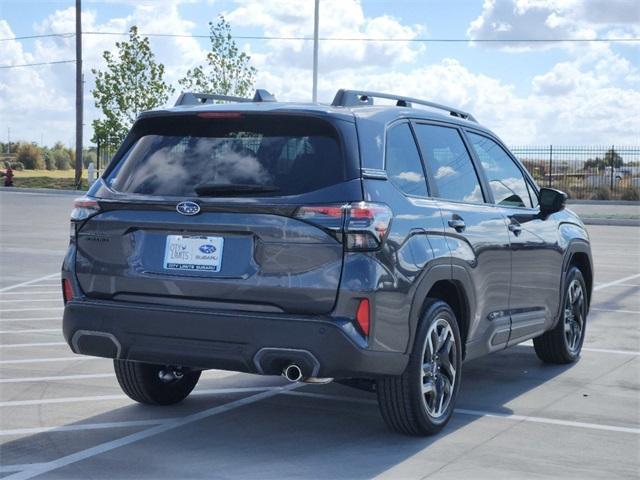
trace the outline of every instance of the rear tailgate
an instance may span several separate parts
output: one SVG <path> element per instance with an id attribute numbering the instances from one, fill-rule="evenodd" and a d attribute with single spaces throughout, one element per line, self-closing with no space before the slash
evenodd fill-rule
<path id="1" fill-rule="evenodd" d="M 321 314 L 331 311 L 335 302 L 342 268 L 343 246 L 334 234 L 292 217 L 298 207 L 312 203 L 357 201 L 363 199 L 357 171 L 353 125 L 343 121 L 336 127 L 328 122 L 270 115 L 259 119 L 231 117 L 230 126 L 219 126 L 230 119 L 188 118 L 168 123 L 157 118 L 135 126 L 130 148 L 117 160 L 91 194 L 98 198 L 101 211 L 77 227 L 76 273 L 81 289 L 90 297 L 169 305 L 308 314 Z M 200 198 L 195 190 L 202 183 L 232 185 L 234 181 L 244 184 L 275 185 L 276 191 L 262 194 L 250 193 L 216 195 L 210 192 Z M 193 202 L 201 211 L 196 214 L 177 207 L 183 201 Z"/>

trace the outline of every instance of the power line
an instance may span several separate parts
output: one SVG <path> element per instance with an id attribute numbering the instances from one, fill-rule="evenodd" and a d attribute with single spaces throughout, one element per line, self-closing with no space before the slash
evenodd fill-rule
<path id="1" fill-rule="evenodd" d="M 2 65 L 1 64 L 0 69 L 8 69 L 24 67 L 30 67 L 37 66 L 50 65 L 70 63 L 75 63 L 75 60 L 61 60 L 59 61 L 42 62 L 25 64 L 11 65 Z"/>
<path id="2" fill-rule="evenodd" d="M 507 39 L 480 39 L 458 38 L 395 38 L 373 37 L 319 37 L 319 41 L 342 41 L 365 42 L 401 42 L 424 43 L 539 43 L 575 43 L 608 42 L 616 43 L 627 42 L 640 42 L 640 37 L 622 37 L 610 38 L 602 37 L 569 39 L 571 38 L 548 39 L 517 38 Z M 248 35 L 237 35 L 232 38 L 243 40 L 270 40 L 293 41 L 313 41 L 313 37 L 297 36 L 270 36 Z M 0 42 L 5 41 L 20 40 L 53 37 L 69 38 L 74 37 L 75 33 L 59 33 L 1 38 Z M 160 33 L 144 33 L 140 32 L 139 36 L 154 37 L 181 38 L 209 38 L 209 34 L 182 34 Z M 108 32 L 86 31 L 82 35 L 107 36 L 127 36 L 130 32 Z"/>
<path id="3" fill-rule="evenodd" d="M 76 35 L 73 33 L 54 33 L 50 34 L 30 35 L 24 36 L 20 36 L 5 38 L 0 39 L 0 41 L 24 40 L 30 39 L 34 39 L 52 37 L 72 37 Z"/>

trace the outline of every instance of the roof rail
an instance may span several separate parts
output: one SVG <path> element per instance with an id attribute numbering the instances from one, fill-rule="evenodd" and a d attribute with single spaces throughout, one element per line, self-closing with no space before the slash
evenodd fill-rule
<path id="1" fill-rule="evenodd" d="M 277 101 L 274 95 L 263 89 L 256 89 L 255 93 L 253 98 L 249 98 L 233 96 L 213 94 L 189 92 L 182 93 L 178 98 L 174 106 L 187 106 L 194 105 L 211 104 L 216 101 L 223 102 L 237 103 L 260 102 L 273 102 Z"/>
<path id="2" fill-rule="evenodd" d="M 379 92 L 352 90 L 340 89 L 336 94 L 331 106 L 338 106 L 349 107 L 374 105 L 374 98 L 380 98 L 394 100 L 396 101 L 396 106 L 405 107 L 412 107 L 412 104 L 418 104 L 441 110 L 447 111 L 452 116 L 472 121 L 477 123 L 477 120 L 471 114 L 458 109 L 429 101 L 420 99 Z"/>

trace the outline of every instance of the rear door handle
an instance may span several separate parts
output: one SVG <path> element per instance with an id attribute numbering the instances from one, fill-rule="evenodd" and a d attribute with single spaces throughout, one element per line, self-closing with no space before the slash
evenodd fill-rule
<path id="1" fill-rule="evenodd" d="M 509 232 L 510 231 L 514 233 L 514 235 L 519 235 L 522 231 L 522 227 L 518 224 L 512 224 L 514 223 L 508 225 Z"/>
<path id="2" fill-rule="evenodd" d="M 466 225 L 463 219 L 459 218 L 453 218 L 448 221 L 448 225 L 452 228 L 453 228 L 458 232 L 463 232 L 466 227 Z"/>

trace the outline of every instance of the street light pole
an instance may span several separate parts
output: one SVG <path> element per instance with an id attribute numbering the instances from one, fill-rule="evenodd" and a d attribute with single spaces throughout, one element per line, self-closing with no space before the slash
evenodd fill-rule
<path id="1" fill-rule="evenodd" d="M 317 92 L 318 70 L 318 47 L 319 25 L 319 0 L 315 0 L 314 21 L 314 36 L 313 59 L 313 79 L 312 96 L 312 100 L 314 103 L 317 102 Z"/>
<path id="2" fill-rule="evenodd" d="M 76 148 L 75 155 L 75 185 L 76 189 L 80 189 L 82 180 L 83 127 L 83 96 L 82 73 L 82 38 L 81 15 L 81 0 L 76 0 L 75 4 L 76 24 L 75 32 L 76 48 L 76 140 L 75 144 Z"/>

